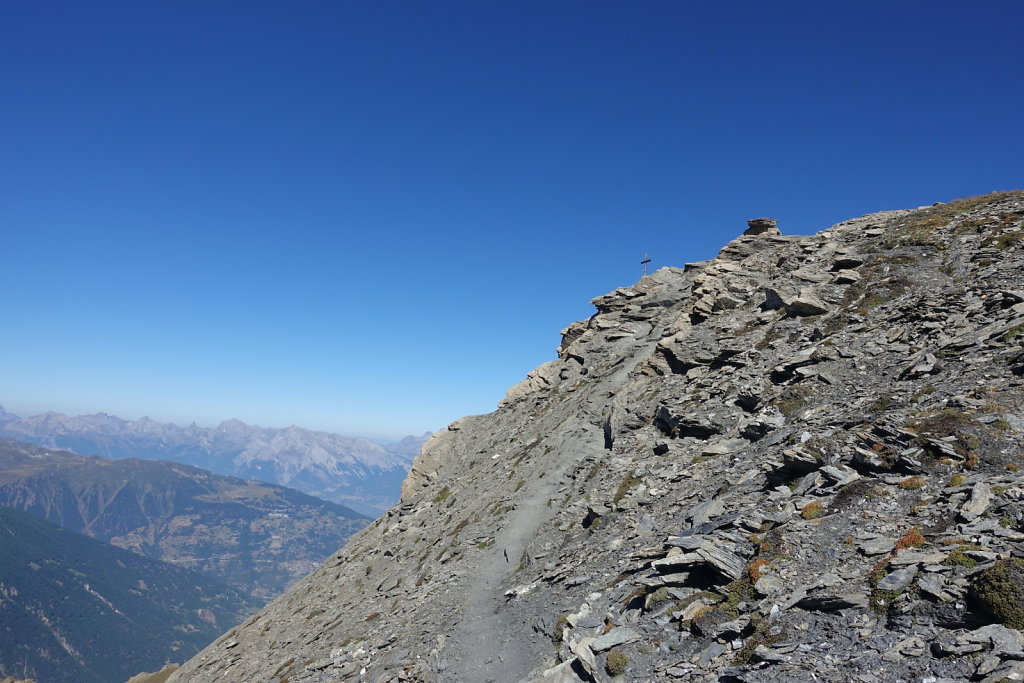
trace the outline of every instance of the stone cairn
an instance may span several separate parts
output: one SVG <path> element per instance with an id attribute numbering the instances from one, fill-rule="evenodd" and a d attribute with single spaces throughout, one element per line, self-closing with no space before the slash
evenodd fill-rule
<path id="1" fill-rule="evenodd" d="M 748 229 L 742 234 L 747 235 L 779 235 L 781 233 L 777 226 L 778 220 L 771 218 L 756 218 L 747 221 Z"/>

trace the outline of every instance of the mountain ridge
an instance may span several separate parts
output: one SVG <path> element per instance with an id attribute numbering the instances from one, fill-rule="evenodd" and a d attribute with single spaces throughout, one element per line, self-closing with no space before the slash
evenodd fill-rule
<path id="1" fill-rule="evenodd" d="M 185 664 L 170 681 L 327 680 L 414 681 L 526 680 L 533 681 L 683 680 L 756 681 L 825 680 L 1015 680 L 1024 676 L 1024 472 L 1024 211 L 1024 192 L 1014 191 L 851 219 L 814 235 L 786 236 L 758 221 L 711 260 L 663 270 L 593 300 L 597 313 L 564 329 L 557 358 L 530 373 L 492 413 L 461 418 L 427 440 L 403 485 L 402 500 L 290 591 Z"/>
<path id="2" fill-rule="evenodd" d="M 419 445 L 427 436 L 409 437 L 386 447 L 369 440 L 291 426 L 283 428 L 264 428 L 233 419 L 224 420 L 214 428 L 204 428 L 193 424 L 183 427 L 170 423 L 159 423 L 147 417 L 129 421 L 106 413 L 71 416 L 51 411 L 28 417 L 18 417 L 0 408 L 0 436 L 28 442 L 48 448 L 70 450 L 79 454 L 118 458 L 135 457 L 152 460 L 169 460 L 199 467 L 220 474 L 264 481 L 294 488 L 329 501 L 348 505 L 366 514 L 375 515 L 394 502 L 401 482 Z"/>

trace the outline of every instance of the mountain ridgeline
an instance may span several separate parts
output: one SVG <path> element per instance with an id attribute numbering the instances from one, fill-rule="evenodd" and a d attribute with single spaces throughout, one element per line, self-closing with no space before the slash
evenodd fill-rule
<path id="1" fill-rule="evenodd" d="M 0 505 L 25 510 L 64 527 L 145 556 L 200 572 L 264 601 L 281 593 L 289 584 L 308 573 L 371 520 L 346 507 L 276 485 L 217 475 L 188 465 L 130 458 L 115 460 L 50 450 L 19 442 L 0 440 Z"/>
<path id="2" fill-rule="evenodd" d="M 533 371 L 491 414 L 461 418 L 427 441 L 403 486 L 402 500 L 297 585 L 184 665 L 170 681 L 604 681 L 608 680 L 751 681 L 1021 680 L 1024 670 L 1024 388 L 1024 192 L 1009 192 L 857 218 L 810 236 L 781 235 L 771 220 L 754 221 L 713 260 L 661 270 L 595 300 L 596 314 L 564 329 L 557 358 Z"/>
<path id="3" fill-rule="evenodd" d="M 237 420 L 227 420 L 213 428 L 158 423 L 148 418 L 130 421 L 102 413 L 92 415 L 70 416 L 52 412 L 23 418 L 7 413 L 0 407 L 0 436 L 36 444 L 45 448 L 69 450 L 84 455 L 98 455 L 109 458 L 135 458 L 173 461 L 191 465 L 219 474 L 275 483 L 351 507 L 367 515 L 376 516 L 393 503 L 412 459 L 427 436 L 409 437 L 386 447 L 368 440 L 292 427 L 277 429 L 249 425 Z"/>

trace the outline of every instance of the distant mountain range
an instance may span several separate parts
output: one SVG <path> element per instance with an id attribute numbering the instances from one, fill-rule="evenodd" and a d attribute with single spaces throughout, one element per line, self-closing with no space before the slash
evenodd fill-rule
<path id="1" fill-rule="evenodd" d="M 0 406 L 0 436 L 27 442 L 47 448 L 65 449 L 84 455 L 98 455 L 109 458 L 138 458 L 150 460 L 169 460 L 192 465 L 220 474 L 269 482 L 287 486 L 324 499 L 349 506 L 374 518 L 398 499 L 400 486 L 420 446 L 430 434 L 411 436 L 387 447 L 369 440 L 309 430 L 293 426 L 281 429 L 252 426 L 231 418 L 212 428 L 159 423 L 145 417 L 138 420 L 125 420 L 105 413 L 71 416 L 53 412 L 22 418 L 7 412 Z"/>
<path id="2" fill-rule="evenodd" d="M 73 681 L 81 683 L 106 683 L 125 680 L 138 671 L 159 669 L 167 660 L 183 660 L 209 643 L 220 632 L 240 622 L 258 603 L 244 594 L 197 573 L 140 556 L 59 527 L 26 512 L 0 506 L 0 677 L 32 678 L 38 683 Z"/>
<path id="3" fill-rule="evenodd" d="M 67 528 L 148 557 L 198 571 L 263 600 L 274 597 L 295 580 L 302 577 L 345 543 L 348 537 L 366 525 L 370 519 L 342 506 L 285 487 L 215 474 L 181 463 L 130 458 L 115 460 L 51 450 L 20 442 L 0 440 L 0 505 L 25 510 Z"/>

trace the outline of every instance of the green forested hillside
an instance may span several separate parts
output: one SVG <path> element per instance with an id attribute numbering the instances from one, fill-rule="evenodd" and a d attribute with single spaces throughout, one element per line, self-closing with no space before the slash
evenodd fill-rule
<path id="1" fill-rule="evenodd" d="M 265 601 L 281 593 L 287 585 L 310 572 L 370 520 L 348 508 L 280 486 L 219 475 L 184 464 L 131 458 L 116 460 L 43 449 L 33 445 L 0 439 L 0 505 L 30 512 L 59 525 L 144 556 L 203 573 Z"/>
<path id="2" fill-rule="evenodd" d="M 255 605 L 252 598 L 202 575 L 125 551 L 55 525 L 26 512 L 0 507 L 0 675 L 33 678 L 39 683 L 76 681 L 84 683 L 122 681 L 138 671 L 158 669 L 166 660 L 180 661 L 194 654 L 225 629 L 239 622 Z"/>

